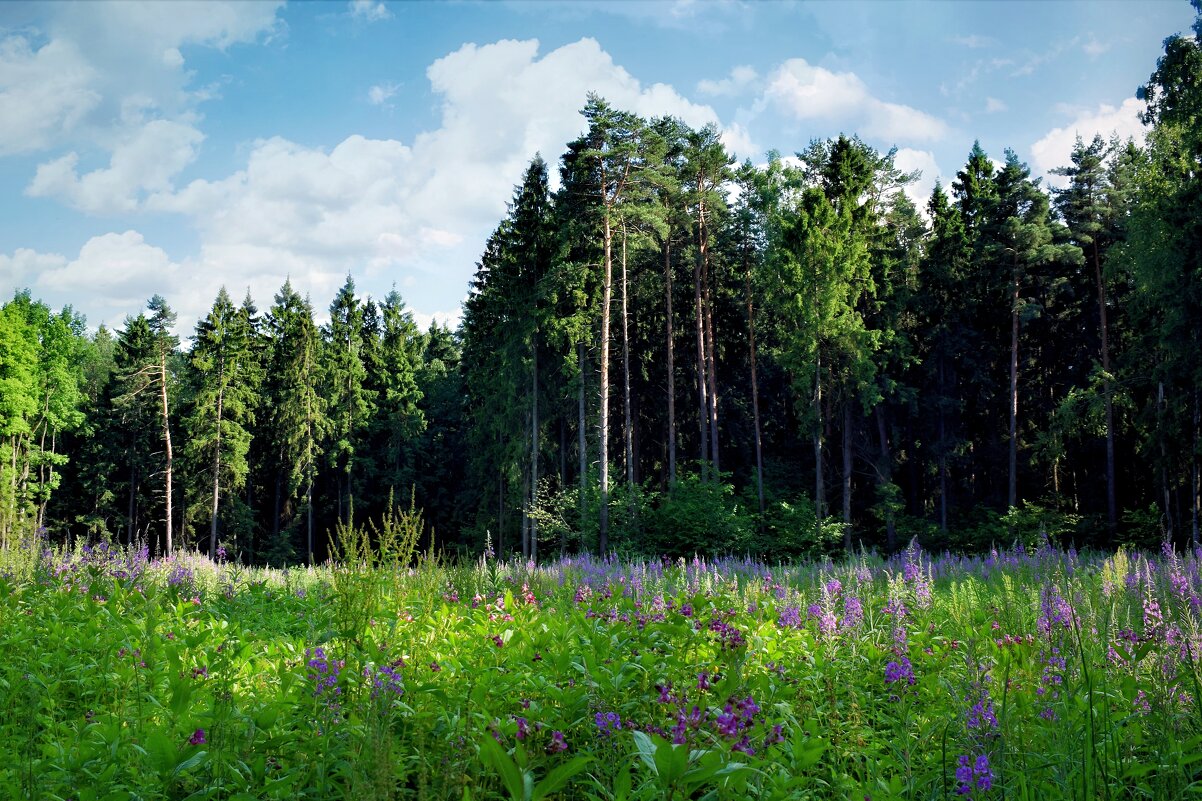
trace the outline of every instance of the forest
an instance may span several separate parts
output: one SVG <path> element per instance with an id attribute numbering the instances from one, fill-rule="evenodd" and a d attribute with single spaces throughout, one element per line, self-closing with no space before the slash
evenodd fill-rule
<path id="1" fill-rule="evenodd" d="M 222 291 L 185 344 L 168 300 L 156 295 L 118 330 L 92 328 L 70 307 L 55 311 L 22 290 L 0 308 L 0 538 L 6 546 L 36 531 L 55 541 L 83 538 L 144 546 L 159 554 L 187 548 L 273 566 L 326 559 L 336 526 L 380 519 L 396 508 L 421 509 L 428 529 L 421 547 L 474 556 L 484 550 L 533 559 L 568 552 L 681 555 L 749 552 L 781 559 L 865 548 L 893 554 L 915 539 L 927 550 L 972 551 L 1015 542 L 1105 547 L 1198 543 L 1202 472 L 1202 16 L 1190 36 L 1173 36 L 1144 87 L 1146 140 L 1078 139 L 1057 188 L 1046 187 L 1010 149 L 998 160 L 974 143 L 951 185 L 938 185 L 921 208 L 902 191 L 917 178 L 853 134 L 809 142 L 793 156 L 770 153 L 765 163 L 735 163 L 714 127 L 694 129 L 673 118 L 643 119 L 591 95 L 582 113 L 586 128 L 552 166 L 535 154 L 480 258 L 459 327 L 419 329 L 399 293 L 362 298 L 349 275 L 318 325 L 314 303 L 285 282 L 266 309 Z"/>

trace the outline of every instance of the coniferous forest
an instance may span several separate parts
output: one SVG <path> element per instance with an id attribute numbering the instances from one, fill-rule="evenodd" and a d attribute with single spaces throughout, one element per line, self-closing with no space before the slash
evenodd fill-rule
<path id="1" fill-rule="evenodd" d="M 305 298 L 286 282 L 270 300 L 220 293 L 189 339 L 181 341 L 169 300 L 156 295 L 118 330 L 92 329 L 70 307 L 57 312 L 22 291 L 0 309 L 0 533 L 6 544 L 38 528 L 54 539 L 86 538 L 147 545 L 155 554 L 185 547 L 275 565 L 325 559 L 337 523 L 378 520 L 391 507 L 422 509 L 427 528 L 423 547 L 475 554 L 484 549 L 530 557 L 579 551 L 669 554 L 754 552 L 781 558 L 865 547 L 893 553 L 915 538 L 927 549 L 969 550 L 1018 541 L 1103 546 L 1198 542 L 1202 484 L 1202 48 L 1197 37 L 1175 36 L 1145 85 L 1147 140 L 1080 139 L 1051 190 L 1013 153 L 969 148 L 962 168 L 919 207 L 902 190 L 916 178 L 851 133 L 757 163 L 735 163 L 714 128 L 692 129 L 674 118 L 642 119 L 591 95 L 582 112 L 587 130 L 551 163 L 535 154 L 479 261 L 459 328 L 419 330 L 400 295 L 361 297 L 351 276 L 333 300 Z"/>

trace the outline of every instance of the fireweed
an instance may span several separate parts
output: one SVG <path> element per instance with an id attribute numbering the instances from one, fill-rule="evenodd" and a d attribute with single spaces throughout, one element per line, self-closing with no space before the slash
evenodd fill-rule
<path id="1" fill-rule="evenodd" d="M 995 550 L 980 556 L 935 555 L 913 546 L 889 560 L 866 555 L 843 562 L 768 564 L 745 558 L 628 561 L 580 555 L 541 565 L 491 559 L 455 566 L 264 570 L 182 553 L 167 561 L 109 545 L 38 550 L 35 570 L 18 570 L 12 553 L 0 558 L 0 754 L 0 796 L 82 797 L 81 788 L 95 788 L 97 796 L 287 798 L 425 796 L 507 798 L 502 770 L 523 787 L 566 775 L 550 798 L 602 796 L 629 779 L 630 798 L 663 798 L 656 769 L 702 777 L 689 796 L 791 798 L 894 797 L 1180 797 L 1199 776 L 1156 766 L 1191 765 L 1197 710 L 1202 558 L 1194 552 L 1092 554 L 1044 547 L 1036 550 Z M 481 759 L 484 736 L 499 749 L 503 761 Z"/>

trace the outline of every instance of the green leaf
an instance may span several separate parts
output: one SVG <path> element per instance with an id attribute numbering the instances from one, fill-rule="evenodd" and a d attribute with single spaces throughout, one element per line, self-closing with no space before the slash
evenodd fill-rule
<path id="1" fill-rule="evenodd" d="M 558 766 L 551 771 L 535 786 L 530 801 L 540 801 L 565 786 L 575 776 L 585 769 L 593 760 L 592 755 L 579 755 L 568 762 Z"/>
<path id="2" fill-rule="evenodd" d="M 528 801 L 523 773 L 505 750 L 489 734 L 480 739 L 480 753 L 482 760 L 496 771 L 500 776 L 505 787 L 509 794 L 511 801 Z"/>

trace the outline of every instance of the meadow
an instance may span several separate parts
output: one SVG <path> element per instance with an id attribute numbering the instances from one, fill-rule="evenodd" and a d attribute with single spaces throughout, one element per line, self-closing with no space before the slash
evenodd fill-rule
<path id="1" fill-rule="evenodd" d="M 627 560 L 581 556 L 537 564 L 486 558 L 460 565 L 420 556 L 408 565 L 353 549 L 326 566 L 274 571 L 184 553 L 165 559 L 105 544 L 59 548 L 26 545 L 0 555 L 0 797 L 43 799 L 600 799 L 853 798 L 1170 799 L 1202 790 L 1202 716 L 1198 706 L 1202 553 L 1078 553 L 1054 548 L 997 550 L 978 557 L 932 556 L 915 547 L 887 560 L 867 553 L 841 561 L 774 564 L 749 559 Z"/>

